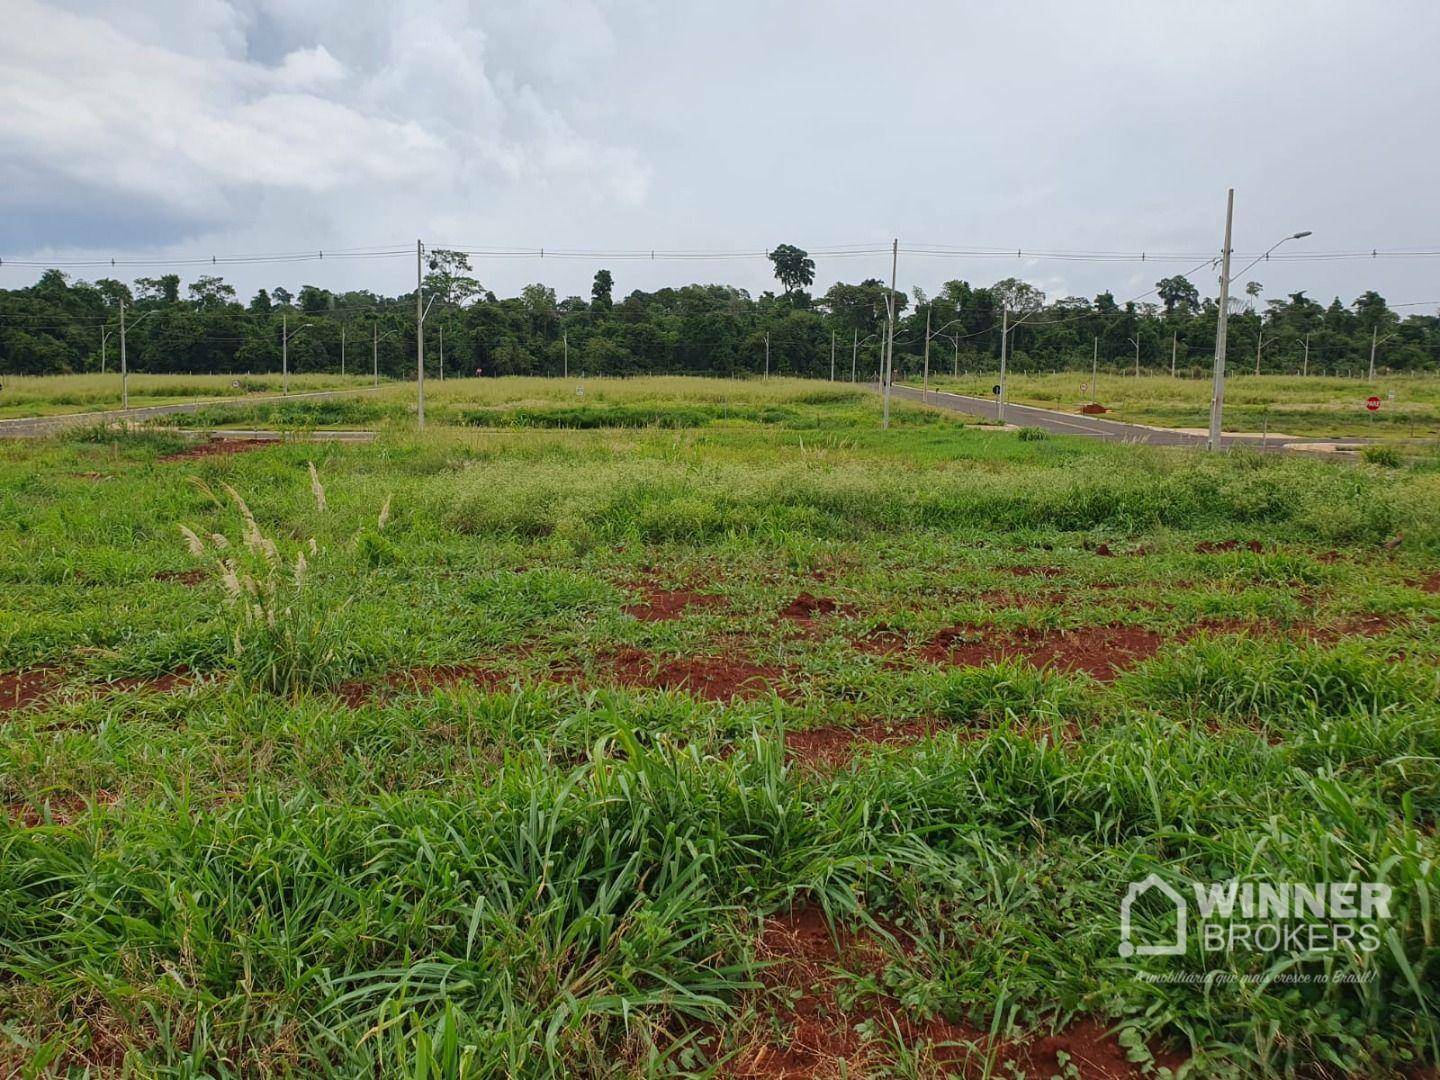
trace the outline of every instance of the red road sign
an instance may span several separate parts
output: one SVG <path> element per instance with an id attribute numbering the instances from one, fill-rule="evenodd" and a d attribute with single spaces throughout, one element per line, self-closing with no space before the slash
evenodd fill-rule
<path id="1" fill-rule="evenodd" d="M 1365 406 L 1368 411 L 1374 412 L 1379 410 L 1381 405 L 1381 399 L 1377 396 L 1372 395 L 1366 399 Z"/>

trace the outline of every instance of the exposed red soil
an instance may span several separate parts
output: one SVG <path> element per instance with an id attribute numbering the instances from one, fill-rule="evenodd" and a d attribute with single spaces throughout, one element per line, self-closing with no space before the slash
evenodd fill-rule
<path id="1" fill-rule="evenodd" d="M 60 795 L 48 795 L 37 805 L 15 801 L 6 805 L 4 811 L 13 823 L 25 828 L 32 828 L 46 824 L 68 825 L 87 811 L 92 803 L 101 808 L 115 805 L 119 797 L 110 791 L 101 790 L 88 797 L 75 793 Z"/>
<path id="2" fill-rule="evenodd" d="M 813 768 L 831 768 L 843 765 L 856 753 L 868 745 L 902 744 L 916 741 L 944 729 L 945 725 L 933 718 L 896 722 L 877 721 L 853 727 L 832 726 L 799 731 L 787 731 L 785 738 L 787 753 L 800 764 Z"/>
<path id="3" fill-rule="evenodd" d="M 1341 559 L 1341 554 L 1337 551 L 1332 549 L 1316 557 L 1316 561 L 1322 564 L 1331 564 L 1335 563 Z"/>
<path id="4" fill-rule="evenodd" d="M 1243 548 L 1253 553 L 1263 553 L 1266 549 L 1261 542 L 1254 540 L 1243 542 L 1232 539 L 1223 541 L 1211 542 L 1201 542 L 1195 545 L 1194 552 L 1201 554 L 1217 554 L 1237 551 Z"/>
<path id="5" fill-rule="evenodd" d="M 946 628 L 933 637 L 923 651 L 922 657 L 931 662 L 970 667 L 987 665 L 1005 658 L 1021 658 L 1038 667 L 1050 667 L 1069 672 L 1083 672 L 1103 681 L 1112 679 L 1122 670 L 1155 654 L 1164 643 L 1164 637 L 1157 632 L 1139 627 L 1114 624 L 1070 630 L 1045 630 L 1026 628 L 1013 631 L 961 626 Z"/>
<path id="6" fill-rule="evenodd" d="M 857 650 L 878 655 L 889 655 L 903 650 L 909 643 L 904 633 L 886 625 L 882 625 L 874 628 L 852 643 Z"/>
<path id="7" fill-rule="evenodd" d="M 640 602 L 623 607 L 625 613 L 641 621 L 670 621 L 681 617 L 689 607 L 713 607 L 724 603 L 720 596 L 704 594 L 688 589 L 669 590 L 645 586 L 645 598 Z"/>
<path id="8" fill-rule="evenodd" d="M 350 708 L 357 708 L 371 701 L 385 701 L 404 691 L 423 691 L 466 684 L 492 689 L 505 682 L 506 676 L 492 669 L 478 665 L 437 665 L 412 668 L 387 674 L 378 683 L 358 681 L 343 684 L 334 691 Z"/>
<path id="9" fill-rule="evenodd" d="M 1063 568 L 1051 566 L 1036 566 L 1018 565 L 1005 568 L 1008 573 L 1019 577 L 1036 576 L 1046 578 L 1052 578 L 1063 576 L 1066 572 Z"/>
<path id="10" fill-rule="evenodd" d="M 44 697 L 58 684 L 59 676 L 53 669 L 41 668 L 20 672 L 0 673 L 0 713 L 20 709 Z"/>
<path id="11" fill-rule="evenodd" d="M 889 995 L 879 995 L 847 1009 L 840 1004 L 838 992 L 846 974 L 879 977 L 891 958 L 872 932 L 839 927 L 833 933 L 818 908 L 803 907 L 765 922 L 756 953 L 768 964 L 760 980 L 775 997 L 771 1015 L 785 1034 L 746 1044 L 728 1065 L 728 1075 L 766 1080 L 809 1080 L 845 1076 L 867 1076 L 883 1070 L 886 1049 L 882 1041 L 866 1042 L 855 1028 L 866 1020 L 882 1031 L 896 1032 L 910 1049 L 928 1044 L 927 1063 L 938 1075 L 1051 1077 L 1064 1074 L 1058 1055 L 1063 1052 L 1085 1080 L 1123 1080 L 1144 1075 L 1102 1023 L 1089 1019 L 1077 1021 L 1062 1033 L 1010 1040 L 991 1040 L 987 1033 L 971 1025 L 917 1015 Z M 1184 1060 L 1176 1055 L 1159 1053 L 1156 1062 L 1174 1069 Z M 903 932 L 888 928 L 903 951 L 908 944 Z"/>
<path id="12" fill-rule="evenodd" d="M 188 587 L 194 587 L 202 583 L 207 578 L 207 572 L 203 569 L 198 568 L 181 571 L 169 570 L 160 571 L 153 575 L 154 580 L 179 583 Z"/>
<path id="13" fill-rule="evenodd" d="M 195 680 L 189 669 L 183 669 L 173 672 L 169 672 L 153 677 L 123 677 L 98 685 L 100 689 L 112 692 L 126 692 L 138 690 L 154 693 L 166 693 L 185 688 L 193 684 Z"/>
<path id="14" fill-rule="evenodd" d="M 977 599 L 992 607 L 1002 609 L 1026 609 L 1038 607 L 1063 605 L 1066 601 L 1065 595 L 1057 592 L 1042 592 L 1030 594 L 1023 594 L 1001 589 L 995 589 L 981 593 Z"/>
<path id="15" fill-rule="evenodd" d="M 786 606 L 779 613 L 781 618 L 798 621 L 808 621 L 819 616 L 831 615 L 840 610 L 840 605 L 833 599 L 826 597 L 817 597 L 808 592 L 801 592 Z"/>
<path id="16" fill-rule="evenodd" d="M 278 440 L 256 439 L 214 439 L 159 457 L 160 461 L 176 461 L 228 455 L 257 450 L 278 444 Z"/>
<path id="17" fill-rule="evenodd" d="M 1080 413 L 1087 415 L 1098 415 L 1108 413 L 1110 410 L 1106 407 L 1097 403 L 1092 402 L 1084 405 L 1079 409 Z"/>
<path id="18" fill-rule="evenodd" d="M 1424 592 L 1432 594 L 1440 593 L 1440 571 L 1430 575 L 1419 583 L 1419 588 Z"/>
<path id="19" fill-rule="evenodd" d="M 1093 549 L 1094 554 L 1101 557 L 1113 557 L 1114 553 L 1110 548 L 1107 543 L 1102 542 Z"/>
<path id="20" fill-rule="evenodd" d="M 716 701 L 760 697 L 780 683 L 783 674 L 778 667 L 757 665 L 738 657 L 656 657 L 634 648 L 619 651 L 609 658 L 614 678 L 624 686 L 684 691 L 695 697 Z"/>

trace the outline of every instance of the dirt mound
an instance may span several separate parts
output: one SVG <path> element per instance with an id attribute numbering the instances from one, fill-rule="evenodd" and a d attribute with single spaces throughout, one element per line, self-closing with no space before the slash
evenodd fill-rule
<path id="1" fill-rule="evenodd" d="M 897 722 L 873 722 L 854 727 L 835 726 L 787 732 L 785 738 L 787 753 L 802 766 L 819 769 L 843 766 L 857 752 L 870 745 L 903 744 L 917 741 L 943 729 L 943 724 L 931 719 Z"/>
<path id="2" fill-rule="evenodd" d="M 44 825 L 68 825 L 87 811 L 92 804 L 101 809 L 115 805 L 118 801 L 118 795 L 102 789 L 88 798 L 79 794 L 48 794 L 39 806 L 17 801 L 4 806 L 4 812 L 14 824 L 24 828 L 33 828 Z"/>
<path id="3" fill-rule="evenodd" d="M 141 691 L 153 693 L 167 693 L 186 688 L 194 683 L 194 677 L 187 667 L 176 671 L 164 673 L 158 676 L 148 677 L 135 676 L 118 678 L 99 685 L 100 689 L 110 692 L 122 692 Z"/>
<path id="4" fill-rule="evenodd" d="M 51 669 L 41 668 L 22 672 L 0 673 L 0 713 L 25 707 L 44 697 L 59 684 L 59 674 Z"/>
<path id="5" fill-rule="evenodd" d="M 1095 402 L 1090 402 L 1080 407 L 1079 412 L 1085 415 L 1099 415 L 1107 413 L 1111 411 L 1106 407 Z"/>
<path id="6" fill-rule="evenodd" d="M 785 607 L 780 612 L 780 617 L 795 620 L 807 620 L 820 615 L 834 614 L 838 609 L 837 603 L 832 599 L 824 597 L 817 597 L 808 592 L 801 592 Z"/>
<path id="7" fill-rule="evenodd" d="M 468 684 L 491 690 L 504 683 L 506 676 L 489 668 L 477 665 L 436 665 L 416 667 L 387 674 L 378 682 L 355 681 L 341 685 L 335 691 L 350 708 L 357 708 L 371 701 L 384 702 L 403 692 L 417 692 Z"/>
<path id="8" fill-rule="evenodd" d="M 1440 571 L 1429 576 L 1419 583 L 1419 588 L 1424 592 L 1432 594 L 1440 593 Z"/>
<path id="9" fill-rule="evenodd" d="M 190 587 L 195 587 L 202 583 L 207 577 L 207 571 L 197 568 L 183 571 L 168 570 L 156 572 L 152 578 L 157 581 L 174 582 Z"/>
<path id="10" fill-rule="evenodd" d="M 279 440 L 255 439 L 213 439 L 161 457 L 157 460 L 169 462 L 235 454 L 260 449 L 278 444 Z"/>
<path id="11" fill-rule="evenodd" d="M 642 621 L 669 621 L 680 618 L 686 610 L 692 607 L 714 607 L 724 602 L 721 597 L 697 592 L 687 589 L 670 590 L 646 587 L 644 599 L 640 602 L 624 606 L 622 610 L 632 617 Z"/>
<path id="12" fill-rule="evenodd" d="M 1165 641 L 1159 633 L 1139 627 L 1113 624 L 1069 630 L 1047 630 L 1027 628 L 1009 632 L 992 628 L 965 626 L 951 627 L 941 631 L 926 645 L 921 657 L 933 663 L 946 663 L 958 666 L 984 666 L 1006 658 L 1022 659 L 1037 667 L 1051 667 L 1068 672 L 1082 672 L 1103 681 L 1112 679 L 1122 670 L 1155 654 Z"/>
<path id="13" fill-rule="evenodd" d="M 625 686 L 682 691 L 706 700 L 721 701 L 762 696 L 781 682 L 782 672 L 778 667 L 757 665 L 738 657 L 655 657 L 639 649 L 625 649 L 613 655 L 610 659 L 614 679 Z"/>
<path id="14" fill-rule="evenodd" d="M 802 907 L 765 921 L 757 947 L 757 957 L 767 965 L 760 978 L 770 996 L 772 1022 L 754 1044 L 743 1046 L 730 1065 L 729 1075 L 770 1080 L 817 1080 L 830 1077 L 886 1074 L 887 1039 L 864 1040 L 856 1027 L 868 1021 L 877 1030 L 896 1034 L 911 1050 L 929 1044 L 925 1058 L 934 1075 L 1047 1077 L 1072 1075 L 1097 1080 L 1127 1080 L 1145 1075 L 1100 1021 L 1080 1018 L 1062 1033 L 998 1040 L 966 1023 L 918 1015 L 887 994 L 864 998 L 863 1004 L 843 1005 L 839 992 L 852 982 L 846 976 L 867 976 L 879 983 L 892 955 L 869 929 L 831 928 L 818 908 Z M 1156 1051 L 1156 1063 L 1174 1069 L 1184 1062 L 1183 1056 Z M 901 951 L 908 951 L 912 944 L 904 932 L 886 926 Z"/>
<path id="15" fill-rule="evenodd" d="M 773 1010 L 778 1036 L 767 1029 L 753 1044 L 742 1047 L 730 1066 L 730 1076 L 794 1080 L 850 1075 L 867 1076 L 881 1063 L 886 1050 L 881 1039 L 867 1042 L 856 1028 L 869 1019 L 882 1031 L 900 1030 L 908 1043 L 975 1043 L 985 1038 L 981 1031 L 937 1019 L 925 1020 L 909 1014 L 897 1001 L 888 997 L 865 1007 L 843 1008 L 837 994 L 845 982 L 836 972 L 878 976 L 886 967 L 887 955 L 877 939 L 868 932 L 839 928 L 833 934 L 819 909 L 804 907 L 766 921 L 757 946 L 758 958 L 767 965 L 761 977 L 765 989 L 779 999 Z M 964 1049 L 958 1046 L 943 1052 L 964 1055 Z"/>
<path id="16" fill-rule="evenodd" d="M 1232 539 L 1218 542 L 1202 542 L 1195 545 L 1194 551 L 1199 554 L 1217 554 L 1237 551 L 1243 548 L 1253 553 L 1263 553 L 1266 549 L 1257 539 L 1244 542 Z"/>
<path id="17" fill-rule="evenodd" d="M 889 655 L 903 650 L 908 643 L 906 634 L 887 625 L 879 625 L 851 643 L 859 651 L 880 655 Z"/>

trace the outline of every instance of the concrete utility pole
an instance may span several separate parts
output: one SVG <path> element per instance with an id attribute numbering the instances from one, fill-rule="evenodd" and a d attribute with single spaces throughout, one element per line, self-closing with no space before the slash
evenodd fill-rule
<path id="1" fill-rule="evenodd" d="M 417 238 L 417 276 L 416 309 L 417 317 L 416 326 L 417 348 L 417 420 L 418 428 L 423 430 L 425 425 L 424 368 L 424 346 L 423 323 L 424 317 L 422 289 L 423 277 L 422 265 L 423 261 L 423 243 Z"/>
<path id="2" fill-rule="evenodd" d="M 282 313 L 282 393 L 288 396 L 288 343 L 289 337 L 287 329 L 288 319 L 288 313 Z"/>
<path id="3" fill-rule="evenodd" d="M 927 304 L 924 350 L 922 392 L 922 401 L 928 400 L 928 386 L 929 366 L 931 311 L 931 306 Z"/>
<path id="4" fill-rule="evenodd" d="M 1098 402 L 1098 335 L 1093 340 L 1092 369 L 1092 377 L 1090 391 L 1093 400 Z"/>
<path id="5" fill-rule="evenodd" d="M 568 332 L 562 333 L 563 351 L 563 377 L 568 379 Z"/>
<path id="6" fill-rule="evenodd" d="M 958 349 L 959 335 L 958 331 L 953 340 L 954 350 L 954 369 L 953 373 L 954 377 L 958 379 L 959 375 L 958 358 Z"/>
<path id="7" fill-rule="evenodd" d="M 1263 347 L 1264 339 L 1262 326 L 1257 336 L 1257 345 L 1255 369 L 1255 376 L 1261 375 L 1261 351 Z"/>
<path id="8" fill-rule="evenodd" d="M 342 343 L 341 366 L 341 373 L 343 378 L 346 372 L 346 326 L 342 323 Z"/>
<path id="9" fill-rule="evenodd" d="M 1002 305 L 1002 333 L 999 382 L 1000 389 L 997 400 L 997 420 L 1003 424 L 1005 417 L 1005 398 L 1009 326 L 1008 321 L 1008 305 Z"/>
<path id="10" fill-rule="evenodd" d="M 769 333 L 765 332 L 765 374 L 768 378 L 771 369 L 770 352 L 770 342 Z"/>
<path id="11" fill-rule="evenodd" d="M 1138 379 L 1140 375 L 1140 343 L 1137 336 L 1137 338 L 1128 339 L 1135 345 L 1135 375 Z"/>
<path id="12" fill-rule="evenodd" d="M 372 347 L 372 361 L 374 385 L 378 387 L 379 383 L 378 374 L 378 323 L 373 326 Z"/>
<path id="13" fill-rule="evenodd" d="M 852 383 L 856 382 L 857 374 L 858 350 L 858 328 L 853 330 L 852 347 Z"/>
<path id="14" fill-rule="evenodd" d="M 884 365 L 882 370 L 883 388 L 883 404 L 882 427 L 888 430 L 889 422 L 891 384 L 893 373 L 893 355 L 895 308 L 895 291 L 898 268 L 898 237 L 892 241 L 892 274 L 890 290 L 887 300 L 887 334 Z"/>
<path id="15" fill-rule="evenodd" d="M 1172 355 L 1170 369 L 1171 378 L 1174 378 L 1176 374 L 1176 361 L 1178 345 L 1178 333 L 1172 330 Z"/>
<path id="16" fill-rule="evenodd" d="M 830 355 L 830 380 L 833 384 L 835 380 L 836 344 L 836 333 L 832 328 L 832 337 Z"/>
<path id="17" fill-rule="evenodd" d="M 122 383 L 122 409 L 128 411 L 128 369 L 126 343 L 125 309 L 123 297 L 119 301 L 119 321 L 120 355 Z"/>
<path id="18" fill-rule="evenodd" d="M 1308 376 L 1308 363 L 1310 340 L 1311 333 L 1307 331 L 1304 341 L 1304 352 L 1302 370 L 1302 377 Z"/>
<path id="19" fill-rule="evenodd" d="M 445 371 L 443 345 L 443 323 L 438 326 L 439 344 L 439 377 L 440 381 L 444 381 L 445 375 Z"/>
<path id="20" fill-rule="evenodd" d="M 1227 194 L 1227 206 L 1222 255 L 1222 264 L 1219 287 L 1217 331 L 1213 373 L 1212 396 L 1208 443 L 1209 450 L 1215 452 L 1221 449 L 1221 427 L 1223 412 L 1230 278 L 1230 266 L 1233 218 L 1234 191 L 1232 187 Z"/>

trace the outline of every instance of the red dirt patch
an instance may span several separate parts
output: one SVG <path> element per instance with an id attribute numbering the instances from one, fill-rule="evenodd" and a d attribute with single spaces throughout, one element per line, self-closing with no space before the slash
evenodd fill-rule
<path id="1" fill-rule="evenodd" d="M 909 1042 L 980 1042 L 984 1033 L 938 1019 L 922 1020 L 907 1014 L 896 1000 L 885 997 L 872 1007 L 843 1009 L 836 995 L 840 985 L 835 969 L 861 974 L 882 973 L 887 960 L 884 950 L 870 934 L 838 927 L 834 936 L 819 909 L 804 907 L 766 921 L 756 951 L 767 966 L 760 979 L 766 988 L 780 996 L 774 1017 L 784 1036 L 744 1046 L 729 1065 L 728 1075 L 773 1080 L 805 1080 L 842 1075 L 867 1076 L 878 1062 L 883 1048 L 863 1040 L 855 1027 L 864 1020 L 876 1020 L 883 1031 L 899 1028 Z"/>
<path id="2" fill-rule="evenodd" d="M 1026 628 L 1010 632 L 974 627 L 951 627 L 939 632 L 925 647 L 921 657 L 931 662 L 970 667 L 987 665 L 1006 658 L 1020 658 L 1039 668 L 1051 667 L 1068 672 L 1083 672 L 1103 681 L 1113 679 L 1121 670 L 1155 654 L 1165 640 L 1159 633 L 1140 627 L 1113 624 L 1069 630 L 1043 630 Z"/>
<path id="3" fill-rule="evenodd" d="M 757 665 L 737 657 L 654 657 L 639 649 L 625 649 L 610 657 L 614 679 L 625 686 L 684 691 L 695 697 L 716 701 L 759 697 L 780 682 L 782 673 L 778 667 Z"/>
<path id="4" fill-rule="evenodd" d="M 0 713 L 25 707 L 47 695 L 58 684 L 58 674 L 52 669 L 41 668 L 20 672 L 0 673 Z"/>
<path id="5" fill-rule="evenodd" d="M 179 583 L 188 587 L 195 587 L 202 583 L 207 577 L 207 571 L 197 568 L 183 571 L 168 570 L 160 571 L 153 575 L 154 580 Z"/>
<path id="6" fill-rule="evenodd" d="M 798 621 L 808 621 L 818 616 L 832 615 L 840 609 L 836 601 L 827 597 L 817 597 L 808 592 L 801 592 L 785 607 L 779 613 L 781 618 Z"/>
<path id="7" fill-rule="evenodd" d="M 1019 577 L 1036 576 L 1046 578 L 1052 578 L 1063 576 L 1066 572 L 1063 568 L 1051 566 L 1034 566 L 1018 565 L 1006 568 L 1006 572 Z"/>
<path id="8" fill-rule="evenodd" d="M 722 597 L 697 592 L 687 589 L 669 590 L 646 587 L 644 601 L 623 607 L 625 613 L 641 621 L 669 621 L 679 618 L 689 607 L 712 607 L 723 603 Z"/>
<path id="9" fill-rule="evenodd" d="M 34 828 L 45 824 L 68 825 L 87 811 L 92 803 L 101 808 L 107 808 L 117 803 L 119 797 L 109 791 L 101 790 L 88 797 L 74 793 L 62 795 L 47 795 L 38 806 L 18 801 L 7 804 L 3 810 L 12 822 L 24 828 Z"/>
<path id="10" fill-rule="evenodd" d="M 161 456 L 158 460 L 167 462 L 198 459 L 213 456 L 223 456 L 261 449 L 270 446 L 277 445 L 278 440 L 255 439 L 213 439 L 173 453 Z"/>
<path id="11" fill-rule="evenodd" d="M 1440 572 L 1437 572 L 1422 580 L 1419 584 L 1421 591 L 1432 594 L 1440 593 Z"/>
<path id="12" fill-rule="evenodd" d="M 1195 545 L 1194 551 L 1199 554 L 1216 554 L 1232 552 L 1243 548 L 1253 553 L 1263 553 L 1265 549 L 1263 544 L 1256 540 L 1243 542 L 1232 539 L 1218 542 L 1202 542 Z"/>
<path id="13" fill-rule="evenodd" d="M 937 1075 L 1050 1077 L 1065 1074 L 1058 1057 L 1063 1051 L 1085 1080 L 1127 1080 L 1144 1075 L 1100 1021 L 1082 1018 L 1060 1034 L 994 1041 L 983 1031 L 967 1024 L 915 1015 L 888 994 L 869 998 L 864 1005 L 844 1009 L 838 997 L 844 974 L 879 977 L 892 957 L 870 931 L 837 927 L 833 933 L 818 908 L 803 907 L 765 921 L 756 952 L 767 965 L 760 980 L 778 999 L 772 1007 L 773 1021 L 785 1034 L 744 1046 L 729 1064 L 727 1075 L 772 1080 L 818 1080 L 823 1077 L 868 1076 L 883 1070 L 886 1048 L 882 1039 L 867 1043 L 855 1028 L 865 1020 L 881 1031 L 896 1032 L 911 1049 L 929 1043 L 928 1061 Z M 1156 1063 L 1175 1069 L 1184 1058 L 1160 1051 Z M 889 928 L 902 951 L 909 944 L 903 932 Z"/>
<path id="14" fill-rule="evenodd" d="M 1108 408 L 1098 403 L 1091 402 L 1081 406 L 1079 412 L 1085 415 L 1100 415 L 1110 412 Z"/>
<path id="15" fill-rule="evenodd" d="M 799 731 L 787 731 L 785 738 L 787 753 L 803 766 L 814 768 L 831 768 L 843 765 L 857 752 L 867 745 L 902 744 L 916 741 L 944 729 L 943 725 L 931 719 L 897 722 L 873 722 L 854 727 L 825 727 Z"/>
<path id="16" fill-rule="evenodd" d="M 371 701 L 385 702 L 400 692 L 411 691 L 417 692 L 469 683 L 490 690 L 504 682 L 505 676 L 491 669 L 476 665 L 436 665 L 417 667 L 387 674 L 379 683 L 358 681 L 343 684 L 334 691 L 351 708 L 358 708 Z"/>
<path id="17" fill-rule="evenodd" d="M 904 633 L 886 625 L 882 625 L 874 628 L 851 644 L 858 650 L 878 655 L 889 655 L 903 650 L 907 644 L 907 638 Z"/>
<path id="18" fill-rule="evenodd" d="M 111 692 L 128 692 L 138 690 L 153 693 L 167 693 L 193 685 L 194 679 L 189 670 L 183 669 L 173 672 L 169 672 L 153 677 L 123 677 L 97 685 L 100 689 Z"/>

